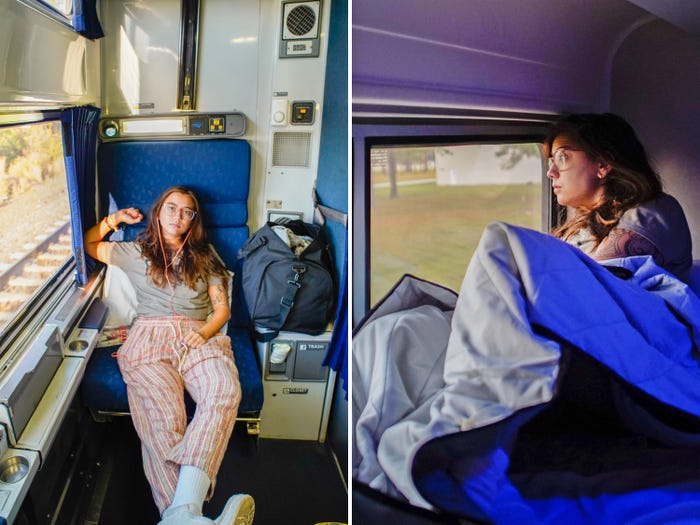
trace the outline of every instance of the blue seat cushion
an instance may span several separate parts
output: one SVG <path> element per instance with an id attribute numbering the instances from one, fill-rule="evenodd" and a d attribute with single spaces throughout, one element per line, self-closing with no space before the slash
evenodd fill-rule
<path id="1" fill-rule="evenodd" d="M 259 413 L 262 408 L 263 402 L 263 390 L 262 377 L 257 357 L 257 353 L 252 341 L 248 328 L 240 328 L 229 325 L 228 334 L 231 339 L 234 356 L 239 375 L 242 391 L 242 396 L 239 408 L 239 415 L 254 413 Z"/>
<path id="2" fill-rule="evenodd" d="M 262 380 L 254 346 L 248 332 L 249 319 L 240 294 L 240 269 L 236 254 L 249 236 L 247 205 L 250 183 L 250 144 L 244 140 L 218 139 L 198 140 L 182 140 L 109 142 L 98 144 L 97 159 L 101 209 L 111 211 L 132 205 L 147 213 L 156 197 L 169 186 L 182 185 L 192 188 L 198 195 L 202 208 L 202 218 L 210 241 L 234 275 L 232 290 L 231 319 L 227 333 L 231 338 L 242 390 L 240 414 L 260 413 L 263 400 Z M 115 412 L 129 411 L 126 390 L 116 360 L 111 355 L 117 348 L 96 348 L 87 367 L 81 387 L 82 400 L 88 407 L 98 411 Z M 133 240 L 145 226 L 144 222 L 126 227 L 109 238 L 114 241 Z"/>
<path id="3" fill-rule="evenodd" d="M 118 366 L 117 359 L 111 355 L 118 350 L 119 346 L 95 348 L 86 368 L 86 372 L 80 387 L 82 400 L 87 407 L 97 411 L 110 412 L 128 412 L 129 408 L 125 384 Z M 250 336 L 246 329 L 235 328 L 231 327 L 228 332 L 232 342 L 234 357 L 238 371 L 242 390 L 241 402 L 239 408 L 239 416 L 257 415 L 262 408 L 263 398 L 262 380 L 260 370 Z M 193 414 L 193 404 L 187 395 L 188 414 Z"/>
<path id="4" fill-rule="evenodd" d="M 84 376 L 80 386 L 81 396 L 85 405 L 89 408 L 109 412 L 128 412 L 128 403 L 126 389 L 116 358 L 111 355 L 118 350 L 120 346 L 110 346 L 108 347 L 98 347 L 94 349 L 92 355 L 87 364 Z"/>

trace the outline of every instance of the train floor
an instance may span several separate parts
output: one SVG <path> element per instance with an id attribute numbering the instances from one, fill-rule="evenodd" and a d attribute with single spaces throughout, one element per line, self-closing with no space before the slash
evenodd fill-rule
<path id="1" fill-rule="evenodd" d="M 214 495 L 204 506 L 204 515 L 213 519 L 221 512 L 229 496 L 242 491 L 252 495 L 256 501 L 255 525 L 313 525 L 326 522 L 348 523 L 347 491 L 330 445 L 309 441 L 266 439 L 248 435 L 244 424 L 238 423 L 235 428 L 220 470 Z M 160 520 L 143 472 L 139 442 L 129 417 L 118 417 L 109 422 L 98 425 L 101 443 L 98 456 L 93 460 L 96 467 L 92 476 L 89 503 L 83 506 L 85 514 L 76 521 L 84 525 L 154 525 Z"/>

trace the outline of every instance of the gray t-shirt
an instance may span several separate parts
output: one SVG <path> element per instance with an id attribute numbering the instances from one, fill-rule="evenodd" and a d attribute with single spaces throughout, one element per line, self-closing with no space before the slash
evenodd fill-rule
<path id="1" fill-rule="evenodd" d="M 106 243 L 105 261 L 124 270 L 135 290 L 138 304 L 137 309 L 137 316 L 162 316 L 179 315 L 200 320 L 205 320 L 212 310 L 211 304 L 208 294 L 208 286 L 214 286 L 222 284 L 222 279 L 215 276 L 209 276 L 206 283 L 200 276 L 196 281 L 194 290 L 182 284 L 173 285 L 173 291 L 167 284 L 162 288 L 155 285 L 147 274 L 148 268 L 148 261 L 142 257 L 139 247 L 133 242 L 108 242 Z"/>
<path id="2" fill-rule="evenodd" d="M 643 203 L 636 207 L 628 210 L 623 214 L 616 227 L 634 232 L 643 237 L 654 245 L 661 254 L 661 258 L 656 260 L 657 264 L 687 282 L 692 262 L 692 241 L 687 221 L 681 206 L 675 198 L 663 192 L 660 197 Z M 595 240 L 587 229 L 579 232 L 566 241 L 581 248 L 584 252 L 589 253 L 595 248 Z"/>

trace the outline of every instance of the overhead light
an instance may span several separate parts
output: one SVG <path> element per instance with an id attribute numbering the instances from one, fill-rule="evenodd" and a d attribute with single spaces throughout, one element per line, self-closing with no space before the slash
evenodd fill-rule
<path id="1" fill-rule="evenodd" d="M 121 119 L 121 135 L 127 135 L 171 134 L 185 134 L 186 130 L 185 118 L 173 117 L 175 118 L 157 118 Z"/>

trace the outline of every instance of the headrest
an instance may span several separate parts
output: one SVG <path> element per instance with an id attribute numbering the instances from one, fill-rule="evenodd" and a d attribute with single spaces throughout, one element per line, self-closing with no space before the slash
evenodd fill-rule
<path id="1" fill-rule="evenodd" d="M 199 140 L 181 140 L 118 142 L 100 143 L 98 147 L 98 173 L 103 210 L 113 210 L 130 206 L 137 207 L 147 214 L 154 200 L 168 187 L 181 184 L 196 191 L 204 210 L 203 219 L 206 227 L 225 227 L 245 225 L 247 221 L 247 204 L 250 182 L 250 146 L 247 141 L 235 139 L 203 139 Z"/>

